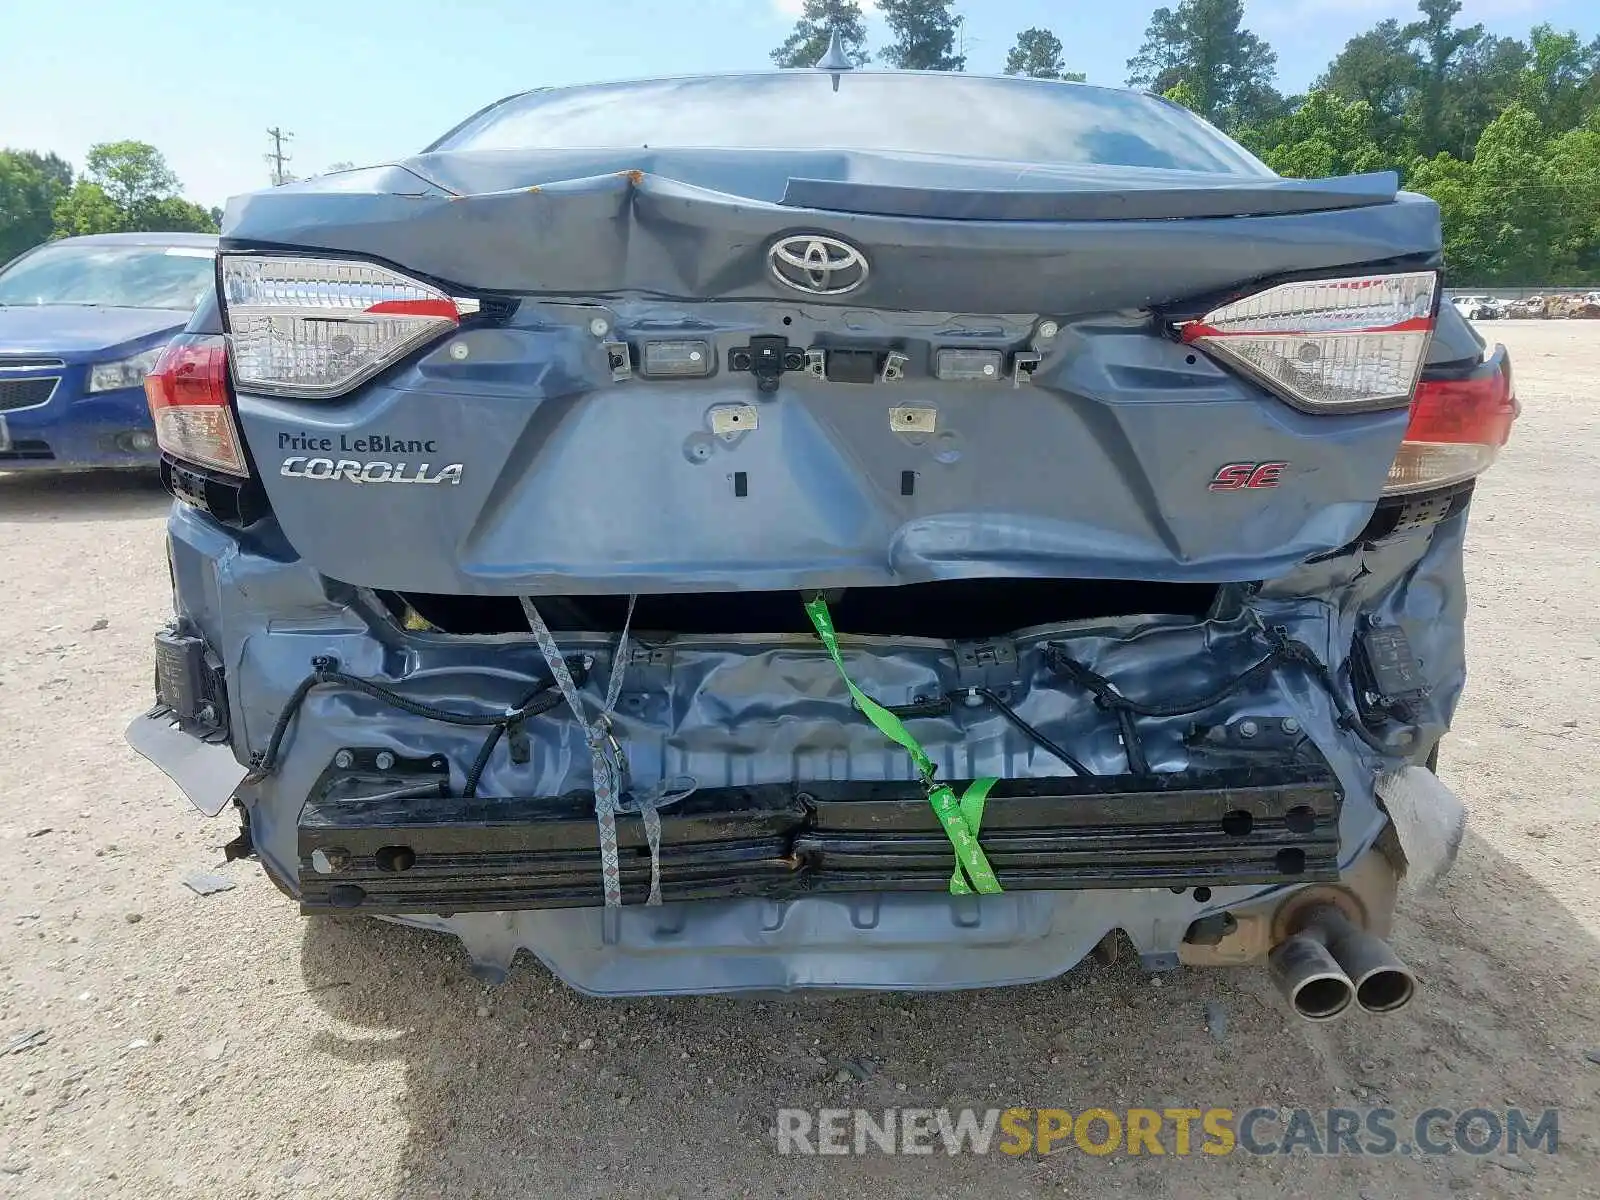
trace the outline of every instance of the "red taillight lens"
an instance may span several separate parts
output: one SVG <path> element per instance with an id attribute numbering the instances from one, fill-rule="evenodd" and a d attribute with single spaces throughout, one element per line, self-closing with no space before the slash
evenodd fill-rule
<path id="1" fill-rule="evenodd" d="M 1385 491 L 1392 494 L 1440 487 L 1470 479 L 1487 469 L 1509 437 L 1511 426 L 1520 410 L 1513 389 L 1509 363 L 1502 347 L 1482 367 L 1467 378 L 1450 380 L 1423 380 L 1417 387 L 1406 435 L 1390 471 Z"/>
<path id="2" fill-rule="evenodd" d="M 250 475 L 231 410 L 226 343 L 221 335 L 179 335 L 168 345 L 145 380 L 145 389 L 160 449 L 179 460 L 241 476 Z"/>

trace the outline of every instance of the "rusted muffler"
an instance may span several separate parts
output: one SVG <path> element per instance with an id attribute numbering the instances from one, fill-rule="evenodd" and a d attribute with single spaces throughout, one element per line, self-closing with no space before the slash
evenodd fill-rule
<path id="1" fill-rule="evenodd" d="M 1268 964 L 1275 982 L 1298 1014 L 1310 1020 L 1328 1020 L 1342 1013 L 1353 999 L 1365 1011 L 1376 1013 L 1394 1012 L 1409 1003 L 1417 989 L 1415 976 L 1383 939 L 1359 928 L 1338 908 L 1330 904 L 1310 908 L 1296 921 L 1297 931 L 1272 951 Z"/>

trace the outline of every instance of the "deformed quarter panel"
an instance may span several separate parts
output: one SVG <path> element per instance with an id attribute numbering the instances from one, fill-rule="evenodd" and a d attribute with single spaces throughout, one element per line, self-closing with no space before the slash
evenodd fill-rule
<path id="1" fill-rule="evenodd" d="M 1417 729 L 1416 741 L 1404 752 L 1411 761 L 1422 762 L 1449 726 L 1466 680 L 1464 631 L 1466 603 L 1463 550 L 1471 506 L 1463 502 L 1452 516 L 1421 528 L 1393 535 L 1372 543 L 1357 542 L 1340 554 L 1307 564 L 1264 585 L 1258 598 L 1265 609 L 1275 612 L 1279 604 L 1294 608 L 1319 597 L 1335 614 L 1333 662 L 1347 657 L 1360 629 L 1367 625 L 1398 626 L 1404 633 L 1428 689 L 1429 713 Z"/>

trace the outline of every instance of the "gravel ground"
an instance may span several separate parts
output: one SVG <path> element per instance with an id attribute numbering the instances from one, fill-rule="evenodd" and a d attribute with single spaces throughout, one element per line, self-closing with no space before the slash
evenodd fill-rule
<path id="1" fill-rule="evenodd" d="M 205 820 L 121 741 L 122 726 L 150 697 L 150 635 L 169 609 L 161 532 L 166 497 L 146 479 L 1 477 L 0 748 L 0 1196 L 599 1196 L 958 1196 L 991 1189 L 1012 1197 L 1113 1190 L 1154 1197 L 1600 1196 L 1600 889 L 1592 859 L 1600 828 L 1590 783 L 1600 771 L 1594 660 L 1600 653 L 1600 404 L 1593 389 L 1600 323 L 1525 323 L 1488 328 L 1512 348 L 1525 411 L 1511 448 L 1480 489 L 1469 555 L 1472 681 L 1440 768 L 1473 812 L 1462 860 L 1440 892 L 1406 896 L 1394 944 L 1423 980 L 1419 1000 L 1402 1014 L 1313 1027 L 1290 1018 L 1260 972 L 1182 972 L 1155 983 L 1128 966 L 1084 967 L 1051 984 L 991 993 L 822 999 L 599 1002 L 573 994 L 525 959 L 504 988 L 485 990 L 453 941 L 363 919 L 301 919 L 251 863 L 220 868 L 235 887 L 201 898 L 180 881 L 218 864 L 233 822 Z M 1047 1157 L 780 1158 L 771 1132 L 777 1107 L 1250 1106 L 1561 1107 L 1558 1155 L 1355 1158 L 1087 1156 L 1073 1148 Z M 34 1044 L 7 1053 L 11 1038 L 38 1031 Z"/>

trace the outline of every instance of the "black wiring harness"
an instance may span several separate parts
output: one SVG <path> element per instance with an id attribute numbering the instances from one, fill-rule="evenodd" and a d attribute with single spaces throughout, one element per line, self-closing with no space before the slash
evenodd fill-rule
<path id="1" fill-rule="evenodd" d="M 1356 734 L 1370 747 L 1385 755 L 1393 752 L 1373 735 L 1343 695 L 1332 673 L 1308 644 L 1290 637 L 1285 627 L 1275 626 L 1262 631 L 1270 647 L 1263 657 L 1212 691 L 1199 697 L 1165 703 L 1145 703 L 1126 696 L 1109 680 L 1070 655 L 1060 644 L 1050 643 L 1044 647 L 1045 661 L 1054 671 L 1091 693 L 1097 705 L 1117 718 L 1130 771 L 1143 777 L 1151 774 L 1135 719 L 1189 716 L 1211 708 L 1279 666 L 1299 666 L 1326 690 L 1338 714 L 1338 725 Z M 259 782 L 273 773 L 290 727 L 312 688 L 327 685 L 346 686 L 418 717 L 458 726 L 487 728 L 489 732 L 465 777 L 463 797 L 473 797 L 496 745 L 523 722 L 557 708 L 565 701 L 549 674 L 513 709 L 498 713 L 465 713 L 414 700 L 388 687 L 339 670 L 333 658 L 314 658 L 312 672 L 297 685 L 278 717 L 264 750 L 254 755 L 246 782 Z M 993 689 L 977 686 L 950 695 L 979 695 L 1027 738 L 1085 778 L 1095 775 L 1082 761 L 1025 720 Z M 946 715 L 950 710 L 949 699 L 888 708 L 902 718 Z M 585 683 L 591 659 L 568 657 L 567 664 L 579 688 Z"/>
<path id="2" fill-rule="evenodd" d="M 1079 776 L 1088 777 L 1094 774 L 1085 764 L 1024 719 L 1005 701 L 991 689 L 984 687 L 971 689 L 995 707 L 1006 720 L 1037 745 L 1062 761 Z"/>
<path id="3" fill-rule="evenodd" d="M 1327 691 L 1338 714 L 1340 726 L 1350 730 L 1379 753 L 1388 754 L 1392 751 L 1374 737 L 1343 695 L 1331 673 L 1309 645 L 1291 637 L 1283 626 L 1262 630 L 1269 647 L 1267 654 L 1215 689 L 1201 696 L 1165 703 L 1143 703 L 1126 696 L 1110 681 L 1070 655 L 1060 644 L 1048 643 L 1044 648 L 1046 662 L 1054 671 L 1093 694 L 1097 706 L 1116 717 L 1130 773 L 1145 777 L 1152 774 L 1137 726 L 1137 718 L 1165 718 L 1193 715 L 1209 709 L 1280 666 L 1300 666 Z M 1066 764 L 1079 776 L 1090 777 L 1095 774 L 1080 760 L 1020 716 L 999 694 L 985 686 L 950 692 L 950 700 L 969 694 L 980 696 L 1031 741 Z M 947 716 L 952 709 L 948 699 L 889 708 L 900 718 Z"/>
<path id="4" fill-rule="evenodd" d="M 882 705 L 888 712 L 902 720 L 949 717 L 954 709 L 956 701 L 969 696 L 980 697 L 995 707 L 1004 718 L 1034 743 L 1062 761 L 1077 775 L 1087 777 L 1094 774 L 1084 763 L 1023 718 L 993 689 L 986 687 L 959 688 L 935 699 L 921 699 L 905 705 Z"/>
<path id="5" fill-rule="evenodd" d="M 321 657 L 313 659 L 313 670 L 297 686 L 281 710 L 265 749 L 252 757 L 252 768 L 245 781 L 255 783 L 269 776 L 276 767 L 282 745 L 290 727 L 313 687 L 328 685 L 346 686 L 420 718 L 466 727 L 487 727 L 490 731 L 466 777 L 462 795 L 472 797 L 496 745 L 502 737 L 528 719 L 548 712 L 565 702 L 552 676 L 546 674 L 539 686 L 525 697 L 518 707 L 499 713 L 463 713 L 408 698 L 391 688 L 339 670 L 334 659 Z M 567 658 L 566 662 L 576 684 L 583 687 L 590 663 L 586 658 Z"/>
<path id="6" fill-rule="evenodd" d="M 1338 714 L 1338 724 L 1356 735 L 1370 747 L 1386 755 L 1393 752 L 1370 732 L 1341 692 L 1331 672 L 1309 645 L 1291 637 L 1283 626 L 1274 626 L 1262 631 L 1269 646 L 1267 654 L 1216 689 L 1200 697 L 1167 703 L 1141 703 L 1126 696 L 1107 679 L 1068 654 L 1061 646 L 1052 643 L 1045 646 L 1046 662 L 1058 673 L 1093 694 L 1097 706 L 1117 716 L 1131 772 L 1144 776 L 1150 773 L 1135 721 L 1137 717 L 1165 718 L 1192 715 L 1212 707 L 1279 666 L 1300 666 L 1326 690 Z"/>

